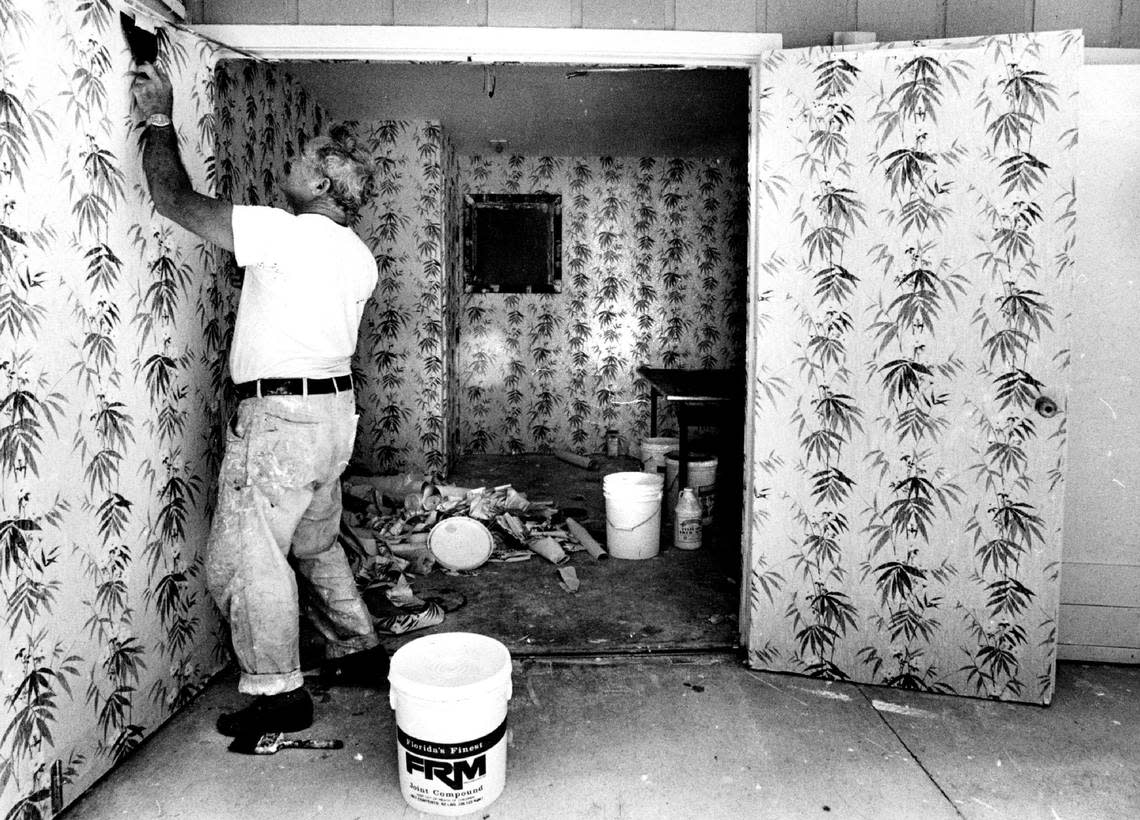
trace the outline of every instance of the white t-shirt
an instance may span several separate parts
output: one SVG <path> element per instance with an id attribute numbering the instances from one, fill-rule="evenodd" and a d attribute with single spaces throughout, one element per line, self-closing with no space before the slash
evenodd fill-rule
<path id="1" fill-rule="evenodd" d="M 255 206 L 233 206 L 232 221 L 236 263 L 246 269 L 230 355 L 231 378 L 237 383 L 271 377 L 327 377 L 348 374 L 365 304 L 372 294 L 379 275 L 371 252 L 354 231 L 318 214 L 294 215 L 278 208 Z"/>

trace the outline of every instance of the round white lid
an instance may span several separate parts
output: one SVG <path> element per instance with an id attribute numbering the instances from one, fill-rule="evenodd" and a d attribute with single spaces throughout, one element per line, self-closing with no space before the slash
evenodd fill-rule
<path id="1" fill-rule="evenodd" d="M 474 519 L 465 517 L 453 517 L 442 520 L 433 527 L 428 538 L 428 547 L 441 565 L 452 570 L 470 570 L 481 566 L 490 556 L 493 550 L 493 539 L 486 527 Z"/>

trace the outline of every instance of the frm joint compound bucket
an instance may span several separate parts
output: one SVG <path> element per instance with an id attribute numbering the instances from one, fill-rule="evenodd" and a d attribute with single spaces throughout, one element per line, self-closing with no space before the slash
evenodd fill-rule
<path id="1" fill-rule="evenodd" d="M 702 509 L 702 525 L 708 528 L 713 522 L 716 488 L 716 476 L 718 461 L 716 457 L 697 453 L 689 453 L 687 484 L 694 490 Z M 666 519 L 671 522 L 681 488 L 679 484 L 679 469 L 681 456 L 678 450 L 668 453 L 665 460 L 666 502 Z"/>
<path id="2" fill-rule="evenodd" d="M 397 760 L 401 789 L 406 802 L 418 811 L 441 815 L 458 815 L 476 811 L 492 803 L 501 793 L 505 785 L 507 707 L 512 693 L 510 653 L 502 643 L 483 635 L 455 632 L 420 637 L 394 652 L 389 672 L 391 706 L 395 711 L 397 731 Z"/>
<path id="3" fill-rule="evenodd" d="M 625 559 L 639 559 L 650 558 L 658 554 L 661 525 L 661 510 L 664 475 L 639 472 L 620 472 L 607 475 L 602 479 L 606 510 L 606 529 L 607 549 L 611 557 Z"/>

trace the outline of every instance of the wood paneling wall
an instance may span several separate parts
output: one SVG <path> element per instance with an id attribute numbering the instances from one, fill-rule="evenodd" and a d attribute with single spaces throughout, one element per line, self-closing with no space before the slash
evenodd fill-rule
<path id="1" fill-rule="evenodd" d="M 783 33 L 786 47 L 830 44 L 832 32 L 839 30 L 875 31 L 883 41 L 1083 28 L 1090 47 L 1140 47 L 1140 4 L 1130 0 L 712 0 L 442 0 L 188 0 L 187 9 L 192 21 L 216 24 L 338 24 L 542 27 L 708 31 L 753 31 Z"/>

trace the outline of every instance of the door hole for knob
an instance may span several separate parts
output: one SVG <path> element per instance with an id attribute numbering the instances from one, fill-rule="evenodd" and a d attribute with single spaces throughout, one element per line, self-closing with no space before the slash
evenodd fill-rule
<path id="1" fill-rule="evenodd" d="M 1051 398 L 1047 396 L 1039 396 L 1036 401 L 1034 406 L 1037 413 L 1044 418 L 1050 418 L 1056 415 L 1059 410 L 1057 403 Z"/>

